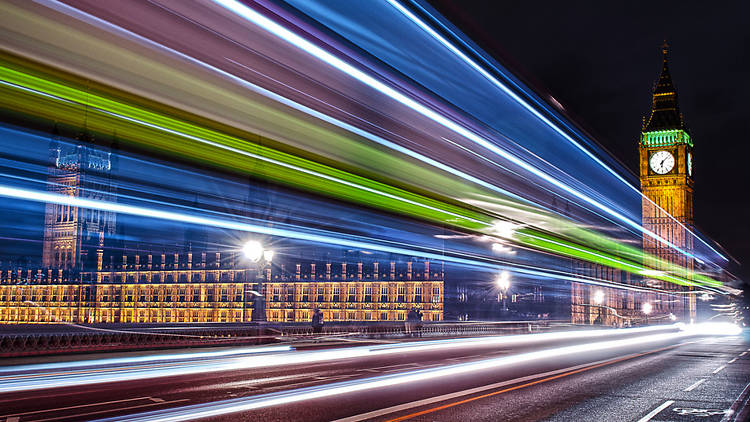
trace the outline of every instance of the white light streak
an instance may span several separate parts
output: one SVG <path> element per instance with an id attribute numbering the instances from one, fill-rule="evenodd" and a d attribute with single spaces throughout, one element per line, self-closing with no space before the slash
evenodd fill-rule
<path id="1" fill-rule="evenodd" d="M 128 421 L 178 421 L 212 417 L 317 399 L 406 384 L 415 382 L 449 378 L 531 362 L 587 353 L 648 346 L 654 344 L 672 343 L 686 337 L 686 332 L 649 335 L 619 340 L 614 340 L 560 347 L 472 362 L 419 370 L 358 380 L 341 382 L 246 398 L 227 400 L 127 416 Z"/>

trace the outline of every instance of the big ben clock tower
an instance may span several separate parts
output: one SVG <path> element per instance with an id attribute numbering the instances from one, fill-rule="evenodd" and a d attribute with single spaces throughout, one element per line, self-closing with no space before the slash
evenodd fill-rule
<path id="1" fill-rule="evenodd" d="M 644 120 L 639 144 L 641 189 L 645 197 L 642 204 L 643 226 L 684 251 L 692 250 L 692 237 L 687 230 L 693 223 L 693 141 L 680 113 L 677 94 L 668 68 L 668 47 L 665 41 L 663 48 L 663 63 L 661 73 L 653 89 L 653 101 L 650 116 Z M 680 294 L 668 298 L 655 299 L 654 312 L 672 313 L 683 321 L 695 317 L 695 294 L 684 294 L 685 287 L 650 280 L 650 282 L 665 290 L 681 290 Z M 647 256 L 645 264 L 657 270 L 665 269 L 651 256 L 678 265 L 686 270 L 680 276 L 687 277 L 693 266 L 693 260 L 669 246 L 644 235 L 643 246 Z M 675 297 L 684 298 L 675 301 Z"/>

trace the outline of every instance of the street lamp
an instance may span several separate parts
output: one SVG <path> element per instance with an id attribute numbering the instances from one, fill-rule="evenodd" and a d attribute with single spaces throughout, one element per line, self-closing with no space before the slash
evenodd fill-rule
<path id="1" fill-rule="evenodd" d="M 496 286 L 505 293 L 509 289 L 510 285 L 510 273 L 507 271 L 503 271 L 496 277 L 495 282 Z"/>
<path id="2" fill-rule="evenodd" d="M 594 293 L 593 298 L 593 300 L 596 305 L 600 305 L 603 303 L 604 299 L 604 292 L 600 290 L 598 290 Z"/>
<path id="3" fill-rule="evenodd" d="M 508 311 L 507 304 L 507 292 L 510 287 L 510 273 L 504 270 L 498 274 L 495 280 L 496 286 L 501 290 L 502 298 L 502 307 L 503 312 Z"/>
<path id="4" fill-rule="evenodd" d="M 645 322 L 647 326 L 649 324 L 648 317 L 650 313 L 651 313 L 653 309 L 652 305 L 648 302 L 647 302 L 642 305 L 642 312 L 644 313 L 645 317 Z"/>
<path id="5" fill-rule="evenodd" d="M 254 262 L 258 262 L 264 255 L 264 251 L 263 246 L 259 241 L 252 240 L 245 243 L 242 250 L 245 257 Z"/>
<path id="6" fill-rule="evenodd" d="M 256 240 L 250 240 L 245 243 L 242 249 L 243 255 L 249 260 L 257 265 L 257 273 L 255 282 L 257 286 L 255 290 L 251 290 L 253 305 L 253 312 L 252 319 L 258 321 L 265 321 L 265 305 L 264 298 L 266 288 L 262 272 L 266 265 L 270 265 L 274 255 L 274 251 L 265 249 L 262 243 Z"/>

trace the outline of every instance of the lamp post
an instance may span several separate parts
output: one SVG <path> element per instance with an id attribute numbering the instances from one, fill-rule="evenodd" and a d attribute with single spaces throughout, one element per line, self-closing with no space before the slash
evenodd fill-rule
<path id="1" fill-rule="evenodd" d="M 642 305 L 642 311 L 646 317 L 646 325 L 648 325 L 648 317 L 650 313 L 651 313 L 653 309 L 652 305 L 648 302 L 647 302 Z"/>
<path id="2" fill-rule="evenodd" d="M 257 290 L 251 290 L 249 293 L 253 295 L 253 315 L 252 320 L 257 321 L 266 321 L 265 302 L 266 291 L 264 279 L 263 270 L 266 266 L 271 264 L 274 255 L 274 251 L 269 249 L 265 249 L 262 243 L 256 240 L 250 240 L 244 244 L 242 251 L 244 256 L 250 261 L 256 265 L 257 273 Z"/>
<path id="3" fill-rule="evenodd" d="M 495 284 L 501 291 L 502 297 L 503 311 L 507 311 L 507 293 L 510 287 L 510 273 L 504 270 L 498 274 L 495 280 Z"/>
<path id="4" fill-rule="evenodd" d="M 594 304 L 597 306 L 598 310 L 598 314 L 596 319 L 595 322 L 594 320 L 595 324 L 597 319 L 601 325 L 603 323 L 603 319 L 601 315 L 602 304 L 604 301 L 605 296 L 603 291 L 602 290 L 598 290 L 594 292 L 593 299 Z"/>

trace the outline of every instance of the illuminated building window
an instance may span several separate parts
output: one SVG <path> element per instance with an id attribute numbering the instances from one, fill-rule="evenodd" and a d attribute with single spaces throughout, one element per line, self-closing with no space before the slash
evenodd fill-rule
<path id="1" fill-rule="evenodd" d="M 352 286 L 348 288 L 348 297 L 347 301 L 351 303 L 357 302 L 356 301 L 356 287 Z M 351 316 L 349 319 L 353 319 Z"/>
<path id="2" fill-rule="evenodd" d="M 348 312 L 348 319 L 351 320 L 355 320 L 356 318 L 356 316 L 355 312 Z"/>
<path id="3" fill-rule="evenodd" d="M 317 300 L 319 302 L 323 302 L 324 300 L 324 289 L 323 287 L 319 287 L 318 289 Z"/>
<path id="4" fill-rule="evenodd" d="M 332 301 L 335 302 L 340 302 L 340 295 L 341 291 L 340 287 L 337 286 L 333 288 L 333 294 Z"/>
<path id="5" fill-rule="evenodd" d="M 422 301 L 422 296 L 423 290 L 422 286 L 417 286 L 416 285 L 415 290 L 414 302 L 419 303 L 423 302 Z"/>
<path id="6" fill-rule="evenodd" d="M 398 286 L 397 291 L 397 302 L 400 303 L 404 303 L 405 301 L 405 286 Z"/>
<path id="7" fill-rule="evenodd" d="M 380 315 L 380 320 L 385 320 L 389 319 L 387 317 L 387 313 L 385 312 L 381 312 Z"/>
<path id="8" fill-rule="evenodd" d="M 366 286 L 364 290 L 364 302 L 367 303 L 371 303 L 372 301 L 372 287 L 370 286 Z M 366 319 L 370 319 L 368 318 L 366 316 Z"/>
<path id="9" fill-rule="evenodd" d="M 389 301 L 388 298 L 388 287 L 386 286 L 381 286 L 380 293 L 381 294 L 380 298 L 380 302 L 382 303 L 386 303 Z"/>

